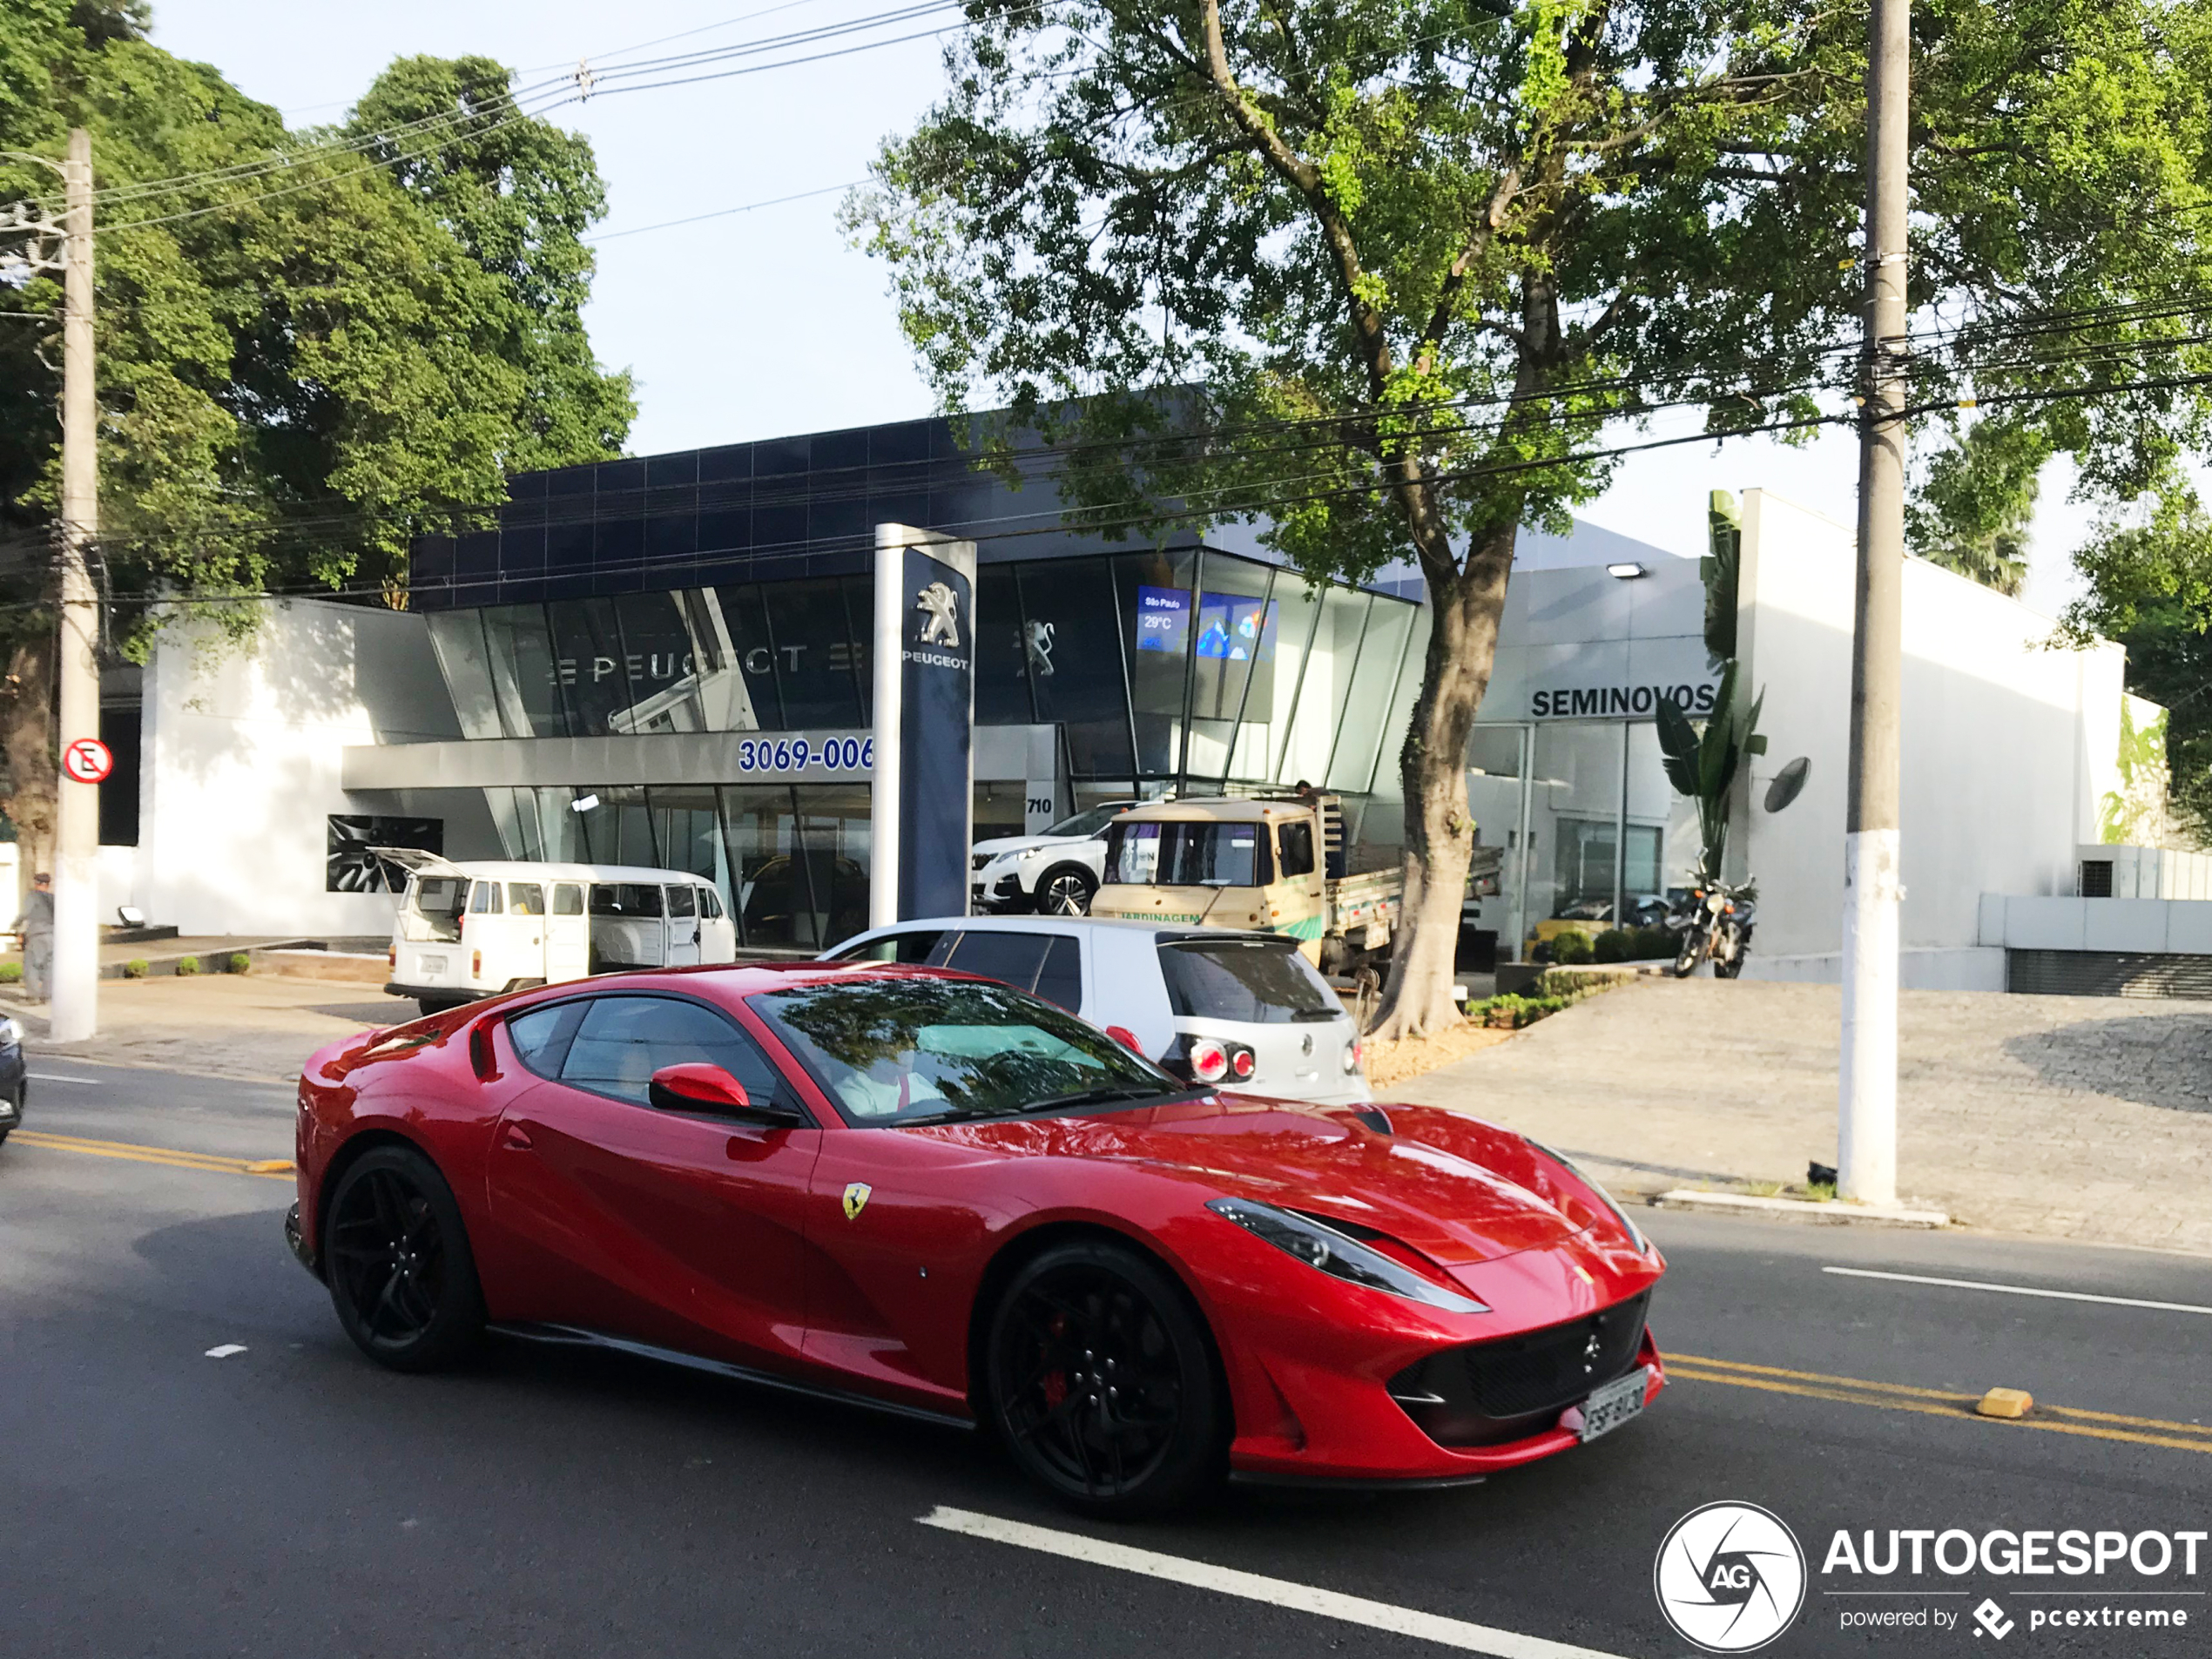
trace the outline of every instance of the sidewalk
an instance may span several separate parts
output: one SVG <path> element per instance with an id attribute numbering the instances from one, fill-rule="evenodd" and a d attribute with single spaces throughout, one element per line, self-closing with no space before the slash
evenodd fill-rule
<path id="1" fill-rule="evenodd" d="M 1947 1211 L 1961 1224 L 2004 1231 L 2212 1254 L 2212 1003 L 1905 991 L 1900 1010 L 1899 1196 Z M 1803 1183 L 1809 1160 L 1835 1163 L 1840 993 L 1832 987 L 1694 979 L 1638 983 L 1594 999 L 1523 1030 L 1511 1041 L 1389 1089 L 1389 1097 L 1474 1111 L 1588 1160 L 1590 1173 L 1622 1191 L 1655 1192 L 1683 1185 Z"/>
<path id="2" fill-rule="evenodd" d="M 0 1010 L 23 1023 L 34 1066 L 43 1057 L 66 1056 L 290 1085 L 310 1053 L 334 1038 L 419 1017 L 413 1001 L 385 995 L 374 987 L 257 974 L 103 981 L 99 988 L 98 1036 L 86 1044 L 55 1045 L 45 1042 L 45 1008 L 26 1005 L 19 986 L 0 987 Z"/>

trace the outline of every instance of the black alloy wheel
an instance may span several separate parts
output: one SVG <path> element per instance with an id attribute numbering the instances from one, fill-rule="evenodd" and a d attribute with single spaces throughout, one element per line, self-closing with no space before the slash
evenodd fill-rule
<path id="1" fill-rule="evenodd" d="M 1053 871 L 1040 883 L 1036 892 L 1036 907 L 1041 914 L 1081 916 L 1088 914 L 1096 885 L 1084 870 L 1065 867 Z"/>
<path id="2" fill-rule="evenodd" d="M 1000 1300 L 988 1332 L 989 1419 L 1018 1467 L 1071 1507 L 1102 1518 L 1135 1518 L 1179 1507 L 1219 1480 L 1224 1469 L 1228 1419 L 1213 1347 L 1202 1318 L 1167 1271 L 1132 1249 L 1113 1242 L 1084 1240 L 1051 1247 L 1018 1271 Z"/>
<path id="3" fill-rule="evenodd" d="M 381 1145 L 347 1168 L 332 1195 L 325 1224 L 322 1260 L 335 1309 L 347 1332 L 370 1358 L 396 1371 L 427 1371 L 451 1364 L 469 1348 L 482 1332 L 484 1311 L 460 1211 L 445 1181 L 428 1158 L 410 1148 Z"/>

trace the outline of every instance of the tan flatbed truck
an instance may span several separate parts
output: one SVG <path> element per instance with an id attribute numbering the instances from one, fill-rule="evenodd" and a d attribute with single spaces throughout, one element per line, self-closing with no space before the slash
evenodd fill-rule
<path id="1" fill-rule="evenodd" d="M 1297 938 L 1304 953 L 1326 973 L 1347 973 L 1386 951 L 1399 922 L 1403 875 L 1397 868 L 1345 875 L 1340 799 L 1329 793 L 1257 798 L 1185 799 L 1132 807 L 1110 825 L 1102 884 L 1091 899 L 1092 915 L 1278 934 Z"/>

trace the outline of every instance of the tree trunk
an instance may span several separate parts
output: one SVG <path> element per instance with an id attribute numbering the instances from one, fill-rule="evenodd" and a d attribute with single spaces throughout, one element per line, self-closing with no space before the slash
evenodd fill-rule
<path id="1" fill-rule="evenodd" d="M 0 807 L 15 828 L 18 845 L 18 909 L 33 873 L 51 867 L 55 833 L 57 778 L 54 738 L 54 635 L 45 631 L 16 645 L 10 656 L 4 682 L 0 682 L 0 756 L 4 756 L 8 794 L 0 797 Z"/>
<path id="2" fill-rule="evenodd" d="M 1391 971 L 1372 1034 L 1383 1041 L 1419 1035 L 1453 1022 L 1455 958 L 1475 826 L 1468 811 L 1465 767 L 1472 727 L 1492 673 L 1500 623 L 1518 529 L 1512 521 L 1481 539 L 1463 565 L 1440 580 L 1436 566 L 1425 560 L 1433 621 L 1421 691 L 1414 705 L 1400 759 L 1405 807 L 1405 890 L 1400 925 L 1394 940 Z"/>

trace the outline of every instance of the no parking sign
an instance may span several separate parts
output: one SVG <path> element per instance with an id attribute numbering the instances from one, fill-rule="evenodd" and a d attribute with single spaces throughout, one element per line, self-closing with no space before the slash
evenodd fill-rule
<path id="1" fill-rule="evenodd" d="M 67 745 L 62 758 L 63 770 L 71 779 L 83 784 L 96 785 L 104 781 L 110 776 L 113 767 L 112 754 L 105 744 L 95 738 L 79 738 Z"/>

